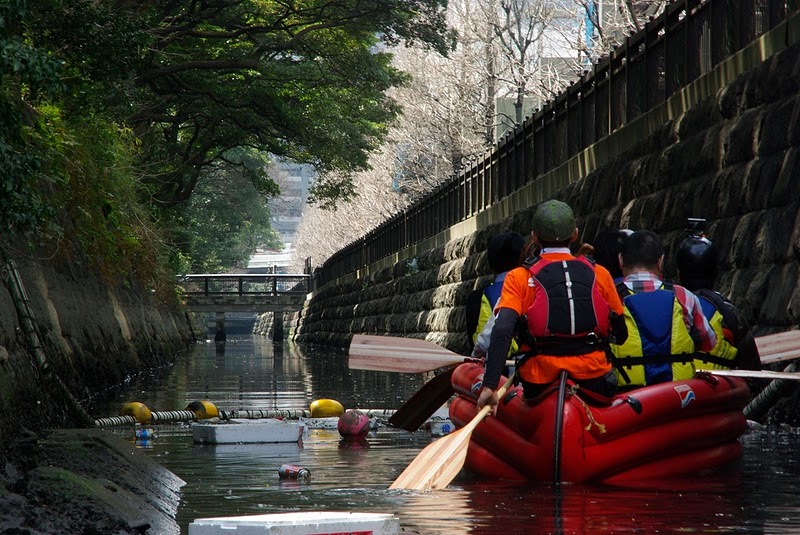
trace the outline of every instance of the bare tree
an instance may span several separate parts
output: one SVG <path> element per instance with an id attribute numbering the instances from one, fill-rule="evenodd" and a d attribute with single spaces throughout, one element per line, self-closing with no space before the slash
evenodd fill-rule
<path id="1" fill-rule="evenodd" d="M 369 170 L 353 176 L 353 189 L 357 196 L 334 211 L 306 206 L 295 240 L 295 261 L 299 267 L 309 255 L 317 266 L 337 250 L 361 236 L 455 173 L 472 157 L 489 149 L 494 141 L 498 125 L 504 123 L 509 126 L 522 121 L 525 115 L 552 98 L 579 75 L 599 55 L 611 49 L 626 35 L 643 24 L 649 16 L 658 14 L 667 1 L 607 0 L 449 0 L 447 22 L 457 33 L 456 48 L 445 58 L 432 51 L 419 48 L 400 48 L 393 51 L 396 66 L 414 76 L 409 84 L 393 90 L 390 95 L 403 109 L 380 151 L 372 155 Z M 507 115 L 496 102 L 513 101 Z"/>
<path id="2" fill-rule="evenodd" d="M 577 7 L 576 15 L 584 18 L 582 35 L 587 36 L 579 45 L 584 58 L 594 61 L 601 56 L 605 55 L 624 42 L 625 37 L 643 28 L 648 20 L 659 15 L 666 7 L 668 0 L 567 0 Z"/>

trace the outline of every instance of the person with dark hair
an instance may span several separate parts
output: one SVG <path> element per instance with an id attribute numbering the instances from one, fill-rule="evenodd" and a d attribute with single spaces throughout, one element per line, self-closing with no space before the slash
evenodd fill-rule
<path id="1" fill-rule="evenodd" d="M 619 261 L 619 257 L 624 241 L 632 232 L 630 229 L 608 229 L 599 232 L 592 243 L 592 255 L 596 263 L 606 268 L 617 283 L 623 276 Z"/>
<path id="2" fill-rule="evenodd" d="M 487 248 L 487 256 L 489 265 L 495 275 L 494 282 L 481 289 L 477 289 L 468 297 L 467 312 L 467 325 L 473 347 L 472 356 L 477 357 L 484 356 L 488 347 L 488 340 L 493 325 L 494 309 L 501 292 L 502 287 L 507 274 L 510 270 L 520 265 L 520 259 L 526 240 L 517 232 L 505 232 L 494 236 L 490 241 Z M 516 344 L 512 344 L 511 354 L 516 353 Z"/>
<path id="3" fill-rule="evenodd" d="M 689 236 L 680 244 L 676 254 L 676 261 L 680 283 L 699 297 L 703 313 L 716 334 L 717 343 L 709 352 L 700 352 L 694 362 L 696 368 L 708 370 L 737 368 L 755 370 L 761 370 L 761 359 L 749 323 L 742 313 L 729 301 L 713 289 L 718 270 L 719 258 L 718 248 L 701 233 L 689 232 Z"/>
<path id="4" fill-rule="evenodd" d="M 568 246 L 579 237 L 573 210 L 562 201 L 550 200 L 540 204 L 533 213 L 531 238 L 541 249 L 540 254 L 521 266 L 510 271 L 506 277 L 496 309 L 495 323 L 491 334 L 481 391 L 477 403 L 478 407 L 496 406 L 498 402 L 496 391 L 505 360 L 513 338 L 517 334 L 520 350 L 526 354 L 517 364 L 517 375 L 522 385 L 525 398 L 535 398 L 565 370 L 580 387 L 610 398 L 616 391 L 616 379 L 603 347 L 608 340 L 617 336 L 620 344 L 625 335 L 615 327 L 625 325 L 620 321 L 623 309 L 611 276 L 607 270 L 583 256 L 573 257 Z M 521 333 L 517 323 L 524 325 Z"/>
<path id="5" fill-rule="evenodd" d="M 663 280 L 664 247 L 661 238 L 651 231 L 642 230 L 633 233 L 624 241 L 620 255 L 620 262 L 624 276 L 617 289 L 624 305 L 624 316 L 629 335 L 624 343 L 610 345 L 614 357 L 618 383 L 622 387 L 636 387 L 691 378 L 695 375 L 694 359 L 697 351 L 710 351 L 716 344 L 716 336 L 703 313 L 699 299 L 686 288 Z"/>

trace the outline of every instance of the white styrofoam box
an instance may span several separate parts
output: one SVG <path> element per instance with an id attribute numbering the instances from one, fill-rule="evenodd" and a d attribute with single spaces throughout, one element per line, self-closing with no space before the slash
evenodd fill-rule
<path id="1" fill-rule="evenodd" d="M 449 419 L 449 405 L 443 405 L 434 412 L 429 419 L 431 420 L 440 419 Z"/>
<path id="2" fill-rule="evenodd" d="M 302 437 L 304 426 L 297 422 L 273 419 L 232 419 L 226 422 L 210 422 L 202 421 L 194 423 L 192 427 L 193 441 L 196 443 L 217 444 L 255 443 L 265 443 L 298 442 Z"/>
<path id="3" fill-rule="evenodd" d="M 390 514 L 339 512 L 293 512 L 288 513 L 195 519 L 189 526 L 188 535 L 358 535 L 398 535 L 400 528 L 398 519 Z"/>

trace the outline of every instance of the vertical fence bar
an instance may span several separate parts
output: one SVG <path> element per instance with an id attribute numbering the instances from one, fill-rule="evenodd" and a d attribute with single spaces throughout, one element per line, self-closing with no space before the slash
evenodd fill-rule
<path id="1" fill-rule="evenodd" d="M 595 80 L 587 71 L 581 79 L 580 83 L 581 101 L 581 148 L 586 148 L 595 142 L 595 98 L 596 94 L 595 87 Z"/>
<path id="2" fill-rule="evenodd" d="M 609 102 L 610 84 L 610 58 L 606 57 L 600 60 L 594 67 L 595 95 L 594 103 L 595 119 L 595 140 L 602 139 L 610 133 L 610 106 Z"/>

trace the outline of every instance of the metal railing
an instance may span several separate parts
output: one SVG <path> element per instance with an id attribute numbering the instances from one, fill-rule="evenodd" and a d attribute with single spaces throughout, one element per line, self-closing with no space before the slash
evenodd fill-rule
<path id="1" fill-rule="evenodd" d="M 651 110 L 783 21 L 797 9 L 798 1 L 760 0 L 677 0 L 636 34 L 628 37 L 623 45 L 599 61 L 579 79 L 484 154 L 425 196 L 333 255 L 323 264 L 316 282 L 322 284 L 363 267 L 432 236 L 453 225 L 469 218 L 564 163 L 583 150 Z"/>
<path id="2" fill-rule="evenodd" d="M 291 294 L 306 294 L 310 292 L 310 275 L 304 274 L 191 274 L 180 278 L 179 282 L 186 294 L 193 295 L 250 295 L 273 296 Z"/>

